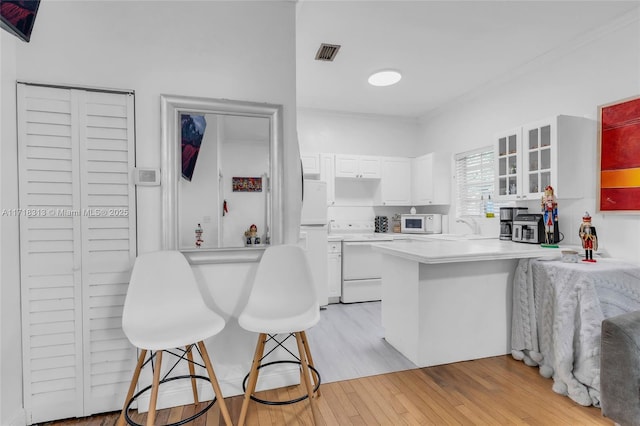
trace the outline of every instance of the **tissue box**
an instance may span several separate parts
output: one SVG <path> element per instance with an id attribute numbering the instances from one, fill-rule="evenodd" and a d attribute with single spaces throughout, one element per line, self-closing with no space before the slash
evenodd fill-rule
<path id="1" fill-rule="evenodd" d="M 562 262 L 569 263 L 577 263 L 579 259 L 579 257 L 578 252 L 577 252 L 573 250 L 562 250 L 561 254 L 561 258 Z"/>

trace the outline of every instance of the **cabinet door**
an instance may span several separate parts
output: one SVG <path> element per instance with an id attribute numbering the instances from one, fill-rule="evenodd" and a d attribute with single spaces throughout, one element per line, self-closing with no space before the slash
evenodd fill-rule
<path id="1" fill-rule="evenodd" d="M 362 178 L 376 179 L 381 177 L 381 159 L 378 157 L 359 157 L 359 177 Z"/>
<path id="2" fill-rule="evenodd" d="M 321 156 L 321 167 L 320 180 L 326 182 L 327 186 L 327 205 L 332 207 L 335 203 L 335 159 L 333 154 L 326 154 L 322 153 Z"/>
<path id="3" fill-rule="evenodd" d="M 335 177 L 340 178 L 356 178 L 360 175 L 359 168 L 359 160 L 358 156 L 335 155 Z"/>
<path id="4" fill-rule="evenodd" d="M 413 159 L 411 167 L 412 179 L 411 185 L 412 195 L 412 205 L 427 205 L 433 202 L 433 183 L 431 175 L 433 156 L 428 154 Z"/>
<path id="5" fill-rule="evenodd" d="M 522 162 L 521 157 L 521 146 L 522 132 L 521 128 L 516 128 L 499 134 L 495 136 L 495 159 L 496 175 L 494 197 L 499 200 L 515 200 L 520 198 L 523 192 L 522 187 L 522 175 L 520 172 Z"/>
<path id="6" fill-rule="evenodd" d="M 527 199 L 539 199 L 543 194 L 546 187 L 550 185 L 554 187 L 556 186 L 554 179 L 555 169 L 551 158 L 555 157 L 556 143 L 556 124 L 554 119 L 550 119 L 543 121 L 530 124 L 523 127 L 523 170 L 522 168 L 523 179 L 522 198 Z"/>
<path id="7" fill-rule="evenodd" d="M 452 160 L 450 154 L 433 152 L 413 159 L 412 164 L 412 205 L 445 205 L 450 204 L 451 183 L 452 179 L 451 172 L 451 164 Z"/>
<path id="8" fill-rule="evenodd" d="M 306 153 L 308 154 L 301 154 L 301 158 L 303 170 L 303 174 L 306 176 L 315 176 L 320 175 L 321 165 L 320 158 L 319 154 Z"/>
<path id="9" fill-rule="evenodd" d="M 338 300 L 341 296 L 341 253 L 330 252 L 328 256 L 328 296 L 330 300 Z"/>
<path id="10" fill-rule="evenodd" d="M 409 158 L 383 158 L 381 161 L 381 170 L 379 192 L 377 203 L 379 205 L 387 205 L 392 206 L 401 205 L 405 206 L 411 204 L 411 163 Z"/>

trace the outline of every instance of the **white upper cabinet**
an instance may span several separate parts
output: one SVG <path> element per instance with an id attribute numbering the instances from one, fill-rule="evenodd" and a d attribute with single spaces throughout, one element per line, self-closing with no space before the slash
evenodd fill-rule
<path id="1" fill-rule="evenodd" d="M 451 169 L 451 155 L 444 153 L 431 153 L 412 159 L 411 170 L 411 205 L 445 205 L 450 204 L 451 180 L 452 182 Z"/>
<path id="2" fill-rule="evenodd" d="M 335 205 L 335 155 L 331 154 L 321 153 L 320 156 L 320 180 L 326 182 L 327 186 L 327 205 L 330 206 Z"/>
<path id="3" fill-rule="evenodd" d="M 301 153 L 301 158 L 303 170 L 303 174 L 306 176 L 319 176 L 321 173 L 321 157 L 319 153 Z"/>
<path id="4" fill-rule="evenodd" d="M 373 179 L 379 179 L 381 176 L 381 162 L 380 157 L 372 156 L 346 155 L 338 154 L 335 157 L 335 178 L 350 178 Z"/>
<path id="5" fill-rule="evenodd" d="M 594 179 L 592 170 L 595 163 L 596 130 L 595 121 L 584 118 L 561 115 L 521 126 L 521 137 L 515 145 L 510 143 L 517 131 L 508 132 L 497 137 L 496 161 L 496 199 L 534 200 L 541 198 L 547 186 L 553 186 L 556 197 L 569 198 L 583 198 L 592 188 Z"/>
<path id="6" fill-rule="evenodd" d="M 380 183 L 376 197 L 376 205 L 391 206 L 405 206 L 411 204 L 411 159 L 404 157 L 382 157 L 381 162 L 381 176 Z"/>
<path id="7" fill-rule="evenodd" d="M 522 174 L 520 171 L 521 167 L 522 145 L 522 128 L 508 130 L 498 134 L 495 137 L 495 165 L 496 169 L 495 194 L 494 198 L 504 200 L 514 200 L 522 198 Z"/>

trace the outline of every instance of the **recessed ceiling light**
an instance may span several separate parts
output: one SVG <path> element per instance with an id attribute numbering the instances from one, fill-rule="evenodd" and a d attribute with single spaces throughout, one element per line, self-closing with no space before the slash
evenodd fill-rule
<path id="1" fill-rule="evenodd" d="M 402 76 L 398 71 L 390 70 L 384 70 L 375 73 L 371 75 L 368 79 L 369 84 L 376 86 L 387 86 L 395 84 L 401 80 Z"/>

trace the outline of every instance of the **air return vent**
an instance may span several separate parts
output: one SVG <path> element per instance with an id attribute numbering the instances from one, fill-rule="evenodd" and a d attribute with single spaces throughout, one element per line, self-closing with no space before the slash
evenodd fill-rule
<path id="1" fill-rule="evenodd" d="M 339 50 L 341 46 L 339 45 L 334 45 L 330 44 L 322 43 L 319 48 L 314 59 L 322 61 L 333 61 Z"/>

